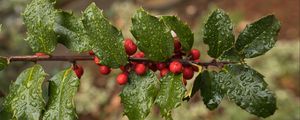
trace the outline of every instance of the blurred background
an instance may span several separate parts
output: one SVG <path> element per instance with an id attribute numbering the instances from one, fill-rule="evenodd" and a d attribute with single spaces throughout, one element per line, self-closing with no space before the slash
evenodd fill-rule
<path id="1" fill-rule="evenodd" d="M 57 0 L 56 7 L 66 10 L 72 10 L 75 14 L 79 15 L 91 2 L 95 2 L 99 8 L 103 9 L 105 14 L 116 27 L 122 30 L 124 37 L 133 38 L 129 31 L 131 24 L 131 17 L 137 8 L 142 7 L 155 15 L 176 15 L 188 23 L 195 33 L 195 40 L 194 47 L 202 51 L 201 61 L 208 61 L 212 60 L 206 54 L 207 48 L 202 41 L 202 27 L 210 12 L 217 8 L 221 8 L 227 11 L 234 23 L 236 36 L 248 24 L 268 14 L 274 14 L 281 21 L 282 27 L 276 44 L 274 48 L 263 56 L 247 60 L 252 67 L 263 74 L 270 88 L 276 93 L 277 99 L 278 109 L 273 116 L 266 119 L 269 120 L 300 120 L 300 90 L 299 39 L 300 25 L 299 0 L 199 0 Z M 92 62 L 79 62 L 84 66 L 85 72 L 81 80 L 80 87 L 75 99 L 77 111 L 80 120 L 128 120 L 122 113 L 119 94 L 122 87 L 116 84 L 115 77 L 120 71 L 115 69 L 110 75 L 106 76 L 100 75 L 96 65 Z M 0 0 L 0 24 L 2 24 L 2 32 L 0 32 L 0 56 L 33 54 L 31 50 L 24 40 L 26 37 L 26 29 L 23 24 L 20 15 L 26 5 L 31 0 Z M 182 106 L 173 111 L 173 116 L 175 120 L 257 120 L 261 119 L 254 116 L 237 107 L 234 103 L 229 102 L 227 98 L 224 99 L 218 109 L 210 111 L 204 106 L 199 93 L 188 103 L 183 102 Z M 3 97 L 7 95 L 9 88 L 9 84 L 16 79 L 17 75 L 23 70 L 34 63 L 17 62 L 11 64 L 8 68 L 0 72 L 0 105 L 3 101 Z M 63 68 L 70 66 L 70 63 L 64 62 L 41 62 L 49 75 L 52 76 Z M 152 120 L 161 120 L 159 113 L 158 108 L 154 107 L 147 119 Z M 59 45 L 54 54 L 59 55 L 72 54 L 63 46 Z M 187 86 L 188 90 L 191 86 L 193 80 L 189 80 Z"/>

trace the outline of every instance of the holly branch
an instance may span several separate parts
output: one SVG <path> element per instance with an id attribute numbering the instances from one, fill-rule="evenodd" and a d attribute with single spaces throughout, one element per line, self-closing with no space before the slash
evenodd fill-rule
<path id="1" fill-rule="evenodd" d="M 36 62 L 41 61 L 67 61 L 71 62 L 78 61 L 90 61 L 94 60 L 94 56 L 86 55 L 68 55 L 70 56 L 47 55 L 40 56 L 34 55 L 25 55 L 21 56 L 13 56 L 1 57 L 8 60 L 8 62 L 26 61 Z M 220 61 L 216 61 L 214 58 L 212 61 L 208 62 L 195 62 L 191 60 L 183 59 L 170 59 L 169 61 L 179 60 L 182 64 L 191 64 L 189 65 L 196 64 L 204 67 L 213 66 L 218 66 L 216 67 L 222 66 L 228 64 L 232 64 L 236 62 Z M 147 58 L 142 58 L 128 57 L 128 61 L 137 62 L 155 62 L 153 61 L 152 61 Z"/>

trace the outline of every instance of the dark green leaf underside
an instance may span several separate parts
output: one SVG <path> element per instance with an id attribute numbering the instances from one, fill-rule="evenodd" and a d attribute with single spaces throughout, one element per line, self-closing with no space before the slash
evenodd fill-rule
<path id="1" fill-rule="evenodd" d="M 160 88 L 161 88 L 155 101 L 155 102 L 160 108 L 161 115 L 167 119 L 172 119 L 171 110 L 172 110 L 180 106 L 181 104 L 181 102 L 185 94 L 186 90 L 185 86 L 182 83 L 182 74 L 174 75 L 176 74 L 169 73 L 161 79 L 161 84 Z"/>
<path id="2" fill-rule="evenodd" d="M 167 26 L 176 33 L 176 34 L 179 39 L 182 46 L 182 49 L 185 51 L 190 51 L 191 47 L 192 48 L 194 41 L 194 35 L 188 25 L 174 16 L 163 16 L 161 18 L 166 26 Z"/>
<path id="3" fill-rule="evenodd" d="M 83 13 L 83 19 L 82 21 L 88 35 L 94 51 L 97 56 L 101 59 L 101 64 L 106 65 L 110 67 L 117 68 L 122 65 L 125 65 L 127 62 L 127 57 L 125 51 L 125 49 L 123 43 L 123 38 L 122 33 L 109 22 L 104 16 L 102 12 L 95 4 L 96 3 L 92 3 L 92 4 L 88 6 L 86 10 Z"/>
<path id="4" fill-rule="evenodd" d="M 223 10 L 218 9 L 214 11 L 208 19 L 204 27 L 204 43 L 208 45 L 209 46 L 208 55 L 209 55 L 214 58 L 217 58 L 224 53 L 224 52 L 232 47 L 234 43 L 234 36 L 232 31 L 233 27 L 233 26 L 229 17 Z"/>
<path id="5" fill-rule="evenodd" d="M 257 21 L 249 25 L 242 31 L 237 40 L 235 45 L 240 54 L 246 58 L 250 58 L 255 57 L 261 55 L 265 53 L 272 48 L 277 40 L 277 36 L 280 29 L 280 22 L 276 19 L 274 15 L 269 15 L 265 17 L 264 17 Z"/>
<path id="6" fill-rule="evenodd" d="M 45 103 L 45 102 L 42 96 L 42 84 L 46 75 L 46 74 L 43 69 L 40 65 L 37 64 L 32 67 L 25 70 L 18 76 L 16 81 L 11 85 L 10 90 L 8 95 L 5 99 L 4 104 L 3 103 L 5 110 L 6 111 L 12 114 L 11 118 L 14 119 L 39 120 L 42 114 L 42 110 L 44 109 Z"/>
<path id="7" fill-rule="evenodd" d="M 218 73 L 214 72 L 204 71 L 196 78 L 199 79 L 200 79 L 201 83 L 200 82 L 200 87 L 201 95 L 203 99 L 204 103 L 208 109 L 212 110 L 218 107 L 218 106 L 221 102 L 223 98 L 225 93 L 221 90 L 222 85 L 224 81 L 222 80 L 222 76 L 219 76 Z"/>
<path id="8" fill-rule="evenodd" d="M 157 18 L 151 15 L 142 9 L 139 9 L 132 18 L 132 21 L 131 32 L 137 41 L 137 46 L 138 44 L 139 49 L 145 53 L 145 57 L 149 58 L 150 60 L 157 61 L 164 61 L 172 56 L 172 54 L 174 50 L 174 46 L 173 39 L 171 35 L 170 29 L 164 25 L 164 23 Z"/>
<path id="9" fill-rule="evenodd" d="M 221 87 L 224 92 L 226 92 L 229 99 L 233 101 L 239 106 L 249 112 L 255 115 L 262 117 L 267 117 L 273 114 L 277 108 L 276 105 L 276 99 L 273 93 L 267 88 L 267 84 L 264 80 L 262 75 L 249 67 L 249 66 L 245 65 L 241 65 L 235 64 L 237 65 L 228 65 L 223 69 L 225 70 L 220 71 L 218 75 L 220 79 L 219 83 L 223 83 Z"/>
<path id="10" fill-rule="evenodd" d="M 33 52 L 41 52 L 49 54 L 51 54 L 54 50 L 56 46 L 57 42 L 57 36 L 53 29 L 57 15 L 57 11 L 54 7 L 54 2 L 51 2 L 54 0 L 32 0 L 31 2 L 26 8 L 23 14 L 24 23 L 27 28 L 28 32 L 27 33 L 28 36 L 26 40 L 31 48 L 33 49 Z"/>
<path id="11" fill-rule="evenodd" d="M 61 11 L 59 14 L 59 16 L 57 22 L 58 24 L 55 25 L 55 32 L 60 35 L 59 36 L 58 42 L 62 43 L 64 45 L 71 50 L 77 52 L 82 52 L 87 51 L 92 49 L 91 44 L 89 39 L 85 30 L 82 22 L 79 18 L 75 16 L 71 13 Z"/>
<path id="12" fill-rule="evenodd" d="M 74 97 L 78 89 L 80 81 L 74 72 L 71 68 L 70 68 L 60 72 L 50 79 L 49 88 L 49 99 L 47 107 L 43 117 L 43 120 L 72 120 L 77 119 L 76 109 L 75 108 L 74 101 Z"/>
<path id="13" fill-rule="evenodd" d="M 127 83 L 123 89 L 121 95 L 120 93 L 121 99 L 121 101 L 124 107 L 124 112 L 127 117 L 131 120 L 141 120 L 145 119 L 150 112 L 152 105 L 153 104 L 158 92 L 160 87 L 159 85 L 160 85 L 159 81 L 156 76 L 152 71 L 148 71 L 145 75 L 141 76 L 135 74 L 135 72 L 131 72 L 129 76 L 129 83 Z"/>

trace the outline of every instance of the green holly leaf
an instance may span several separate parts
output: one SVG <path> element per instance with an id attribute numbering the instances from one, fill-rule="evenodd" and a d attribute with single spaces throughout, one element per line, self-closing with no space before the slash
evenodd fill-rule
<path id="1" fill-rule="evenodd" d="M 241 62 L 239 61 L 243 60 L 243 58 L 236 49 L 236 47 L 235 49 L 234 47 L 224 52 L 224 53 L 217 59 L 222 61 L 237 62 Z"/>
<path id="2" fill-rule="evenodd" d="M 124 105 L 124 112 L 127 117 L 131 120 L 141 120 L 145 119 L 150 112 L 152 106 L 159 90 L 160 86 L 159 80 L 157 78 L 154 72 L 150 71 L 148 71 L 145 75 L 141 76 L 140 75 L 136 75 L 135 72 L 131 72 L 129 76 L 129 83 L 125 85 L 120 95 L 122 104 Z"/>
<path id="3" fill-rule="evenodd" d="M 132 21 L 131 32 L 135 38 L 136 38 L 139 49 L 145 53 L 145 57 L 149 58 L 150 60 L 157 61 L 164 61 L 172 56 L 174 49 L 174 44 L 170 29 L 164 25 L 164 23 L 158 19 L 158 18 L 151 15 L 142 9 L 138 9 L 132 18 Z"/>
<path id="4" fill-rule="evenodd" d="M 204 37 L 203 39 L 205 44 L 208 44 L 209 48 L 208 53 L 208 55 L 214 58 L 217 58 L 222 55 L 222 54 L 233 46 L 235 39 L 234 41 L 234 36 L 232 31 L 233 27 L 232 23 L 229 17 L 223 10 L 219 9 L 217 9 L 211 14 L 206 23 L 204 27 Z"/>
<path id="5" fill-rule="evenodd" d="M 49 99 L 47 107 L 43 117 L 43 120 L 72 120 L 77 119 L 76 109 L 75 108 L 74 101 L 74 97 L 78 89 L 80 81 L 79 80 L 74 71 L 70 68 L 67 69 L 62 71 L 57 74 L 49 80 Z"/>
<path id="6" fill-rule="evenodd" d="M 9 63 L 7 59 L 8 58 L 1 57 L 0 55 L 0 71 L 1 71 L 7 67 Z"/>
<path id="7" fill-rule="evenodd" d="M 225 94 L 221 89 L 223 81 L 222 76 L 220 76 L 215 72 L 203 71 L 198 77 L 197 75 L 197 80 L 198 78 L 200 82 L 201 80 L 200 87 L 201 95 L 204 102 L 204 103 L 208 109 L 212 110 L 218 107 L 218 106 L 221 102 Z"/>
<path id="8" fill-rule="evenodd" d="M 71 50 L 77 52 L 82 52 L 87 51 L 92 49 L 91 44 L 89 39 L 83 25 L 82 21 L 77 17 L 72 14 L 74 13 L 70 13 L 62 11 L 61 11 L 57 20 L 58 24 L 56 24 L 54 29 L 57 34 L 58 32 L 59 36 L 59 42 L 61 43 Z"/>
<path id="9" fill-rule="evenodd" d="M 88 6 L 86 10 L 83 13 L 83 19 L 82 21 L 90 40 L 91 44 L 93 44 L 93 50 L 97 56 L 101 59 L 101 64 L 106 65 L 113 68 L 117 68 L 122 65 L 125 65 L 127 62 L 127 57 L 125 51 L 125 49 L 123 43 L 123 37 L 121 31 L 117 30 L 104 16 L 102 10 L 99 9 L 95 4 L 96 3 L 92 3 L 92 4 Z"/>
<path id="10" fill-rule="evenodd" d="M 16 119 L 39 120 L 42 114 L 42 112 L 43 108 L 44 110 L 45 102 L 42 95 L 42 85 L 45 78 L 46 74 L 43 69 L 40 65 L 37 64 L 32 67 L 25 70 L 18 76 L 16 81 L 11 85 L 9 92 L 3 104 L 4 106 L 4 110 L 12 114 L 11 119 Z"/>
<path id="11" fill-rule="evenodd" d="M 223 83 L 222 87 L 221 87 L 224 92 L 226 92 L 229 99 L 235 102 L 236 104 L 250 113 L 256 115 L 260 117 L 267 117 L 273 114 L 277 108 L 276 105 L 276 99 L 273 93 L 267 88 L 267 84 L 264 80 L 262 75 L 256 71 L 250 68 L 249 66 L 245 65 L 233 64 L 235 65 L 229 65 L 225 66 L 224 70 L 220 71 L 218 74 L 219 80 L 223 79 L 223 82 L 219 82 L 219 83 Z"/>
<path id="12" fill-rule="evenodd" d="M 160 88 L 161 88 L 159 92 L 155 101 L 155 102 L 160 108 L 161 115 L 167 119 L 172 119 L 171 110 L 176 108 L 180 106 L 181 104 L 181 102 L 185 94 L 186 90 L 185 86 L 182 83 L 182 74 L 174 75 L 176 74 L 169 73 L 161 79 L 161 83 Z"/>
<path id="13" fill-rule="evenodd" d="M 240 33 L 236 42 L 236 48 L 240 53 L 240 54 L 246 58 L 251 58 L 264 54 L 274 46 L 277 40 L 278 33 L 280 29 L 280 24 L 279 20 L 276 19 L 274 15 L 269 15 L 265 17 L 264 17 L 257 21 L 249 25 Z"/>
<path id="14" fill-rule="evenodd" d="M 49 54 L 51 54 L 54 50 L 57 44 L 57 36 L 53 28 L 55 23 L 55 20 L 58 14 L 57 10 L 54 7 L 55 2 L 52 1 L 54 0 L 32 0 L 31 2 L 26 8 L 23 14 L 22 15 L 24 20 L 25 26 L 26 26 L 28 31 L 27 34 L 28 35 L 27 39 L 25 39 L 33 50 L 33 52 L 41 52 Z"/>
<path id="15" fill-rule="evenodd" d="M 161 18 L 165 25 L 175 32 L 180 41 L 181 45 L 182 45 L 182 49 L 185 51 L 190 51 L 193 45 L 194 41 L 194 35 L 193 33 L 187 24 L 182 21 L 175 16 L 163 16 Z"/>

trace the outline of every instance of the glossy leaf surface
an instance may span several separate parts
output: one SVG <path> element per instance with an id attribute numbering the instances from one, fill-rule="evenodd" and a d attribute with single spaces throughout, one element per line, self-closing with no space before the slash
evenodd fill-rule
<path id="1" fill-rule="evenodd" d="M 186 90 L 186 89 L 182 82 L 182 74 L 174 75 L 176 74 L 170 73 L 168 74 L 162 78 L 161 79 L 161 88 L 159 92 L 155 102 L 157 103 L 160 108 L 161 115 L 167 119 L 172 119 L 171 111 L 181 105 L 181 102 L 185 94 Z"/>
<path id="2" fill-rule="evenodd" d="M 61 43 L 71 50 L 77 52 L 84 52 L 92 49 L 91 44 L 94 44 L 92 43 L 91 43 L 84 28 L 83 24 L 80 18 L 75 16 L 72 13 L 64 12 L 63 11 L 59 13 L 58 22 L 58 24 L 56 24 L 54 29 L 57 34 L 59 34 L 59 42 Z"/>
<path id="3" fill-rule="evenodd" d="M 236 42 L 236 47 L 242 56 L 249 58 L 255 57 L 261 55 L 265 53 L 272 48 L 277 40 L 278 33 L 280 29 L 280 22 L 276 19 L 274 15 L 269 15 L 265 17 L 264 17 L 257 21 L 251 24 L 247 25 L 247 26 L 240 34 Z"/>
<path id="4" fill-rule="evenodd" d="M 127 63 L 127 57 L 125 51 L 125 49 L 123 43 L 123 37 L 121 31 L 120 31 L 111 24 L 104 16 L 102 10 L 101 10 L 97 7 L 95 3 L 91 3 L 83 13 L 83 20 L 82 20 L 85 30 L 86 28 L 87 35 L 88 35 L 94 51 L 96 55 L 97 56 L 101 59 L 100 63 L 107 66 L 114 68 L 118 68 L 119 66 L 124 65 Z"/>
<path id="5" fill-rule="evenodd" d="M 74 97 L 78 89 L 80 81 L 79 80 L 74 71 L 70 68 L 67 69 L 60 72 L 54 76 L 49 80 L 49 100 L 43 118 L 43 120 L 72 120 L 77 119 L 76 109 L 75 108 L 74 101 Z"/>
<path id="6" fill-rule="evenodd" d="M 45 102 L 42 95 L 42 84 L 45 78 L 46 74 L 43 69 L 40 65 L 37 64 L 32 67 L 25 70 L 18 76 L 16 81 L 11 85 L 8 96 L 6 97 L 3 106 L 4 104 L 5 111 L 6 111 L 12 114 L 11 119 L 18 119 L 39 120 L 42 115 L 42 110 L 44 109 L 45 103 Z"/>
<path id="7" fill-rule="evenodd" d="M 223 83 L 221 87 L 224 92 L 226 92 L 226 93 L 230 100 L 234 101 L 236 104 L 250 113 L 262 117 L 267 117 L 273 114 L 277 108 L 276 105 L 276 99 L 273 93 L 267 88 L 267 84 L 264 80 L 262 75 L 248 66 L 246 65 L 240 65 L 237 64 L 233 65 L 227 65 L 222 71 L 217 74 L 221 78 L 219 79 L 219 83 Z"/>
<path id="8" fill-rule="evenodd" d="M 131 72 L 129 76 L 129 83 L 126 84 L 122 91 L 120 95 L 121 97 L 121 101 L 124 107 L 124 114 L 131 120 L 141 120 L 145 119 L 150 112 L 152 106 L 159 90 L 160 86 L 159 80 L 157 79 L 156 75 L 152 71 L 148 71 L 145 75 L 141 76 L 136 74 L 135 72 Z"/>
<path id="9" fill-rule="evenodd" d="M 151 15 L 142 9 L 138 9 L 132 18 L 132 21 L 131 32 L 136 39 L 137 41 L 138 48 L 145 53 L 145 57 L 149 58 L 150 60 L 157 61 L 163 61 L 171 57 L 174 50 L 174 44 L 170 29 L 164 25 L 164 23 L 154 16 Z"/>
<path id="10" fill-rule="evenodd" d="M 229 17 L 223 10 L 217 9 L 211 14 L 206 23 L 204 27 L 204 37 L 203 39 L 205 44 L 206 44 L 209 46 L 208 55 L 214 58 L 217 58 L 233 46 L 235 39 L 234 41 L 234 36 L 232 30 L 233 30 L 233 26 L 231 21 Z"/>
<path id="11" fill-rule="evenodd" d="M 221 102 L 223 98 L 225 93 L 222 91 L 221 86 L 224 82 L 222 76 L 219 76 L 219 74 L 215 72 L 203 71 L 197 78 L 198 80 L 199 78 L 201 82 L 200 85 L 200 89 L 202 98 L 204 103 L 208 109 L 212 110 L 218 107 L 218 106 Z"/>
<path id="12" fill-rule="evenodd" d="M 51 54 L 54 50 L 56 46 L 57 42 L 57 36 L 53 28 L 54 28 L 55 21 L 58 14 L 57 10 L 54 8 L 54 4 L 53 0 L 32 0 L 31 2 L 26 8 L 23 14 L 22 15 L 24 20 L 25 26 L 26 26 L 28 31 L 27 32 L 28 37 L 24 40 L 27 41 L 30 47 L 32 48 L 33 52 L 41 52 L 49 54 Z"/>
<path id="13" fill-rule="evenodd" d="M 188 25 L 175 16 L 163 16 L 161 18 L 165 25 L 169 27 L 170 29 L 174 31 L 179 39 L 182 46 L 182 49 L 185 51 L 190 51 L 193 45 L 194 41 L 194 35 L 192 31 L 191 30 Z"/>

